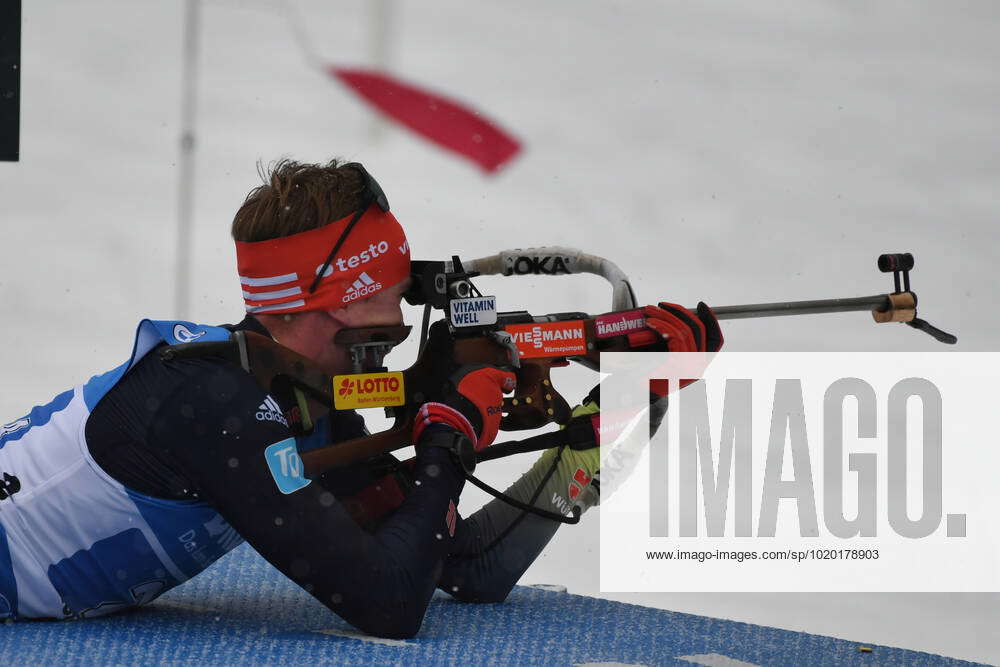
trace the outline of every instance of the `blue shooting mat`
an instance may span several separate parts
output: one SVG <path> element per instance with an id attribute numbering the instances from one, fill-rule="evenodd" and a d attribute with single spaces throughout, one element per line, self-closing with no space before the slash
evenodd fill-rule
<path id="1" fill-rule="evenodd" d="M 877 646 L 863 653 L 857 643 L 828 637 L 649 608 L 531 587 L 517 587 L 504 604 L 457 603 L 441 593 L 432 601 L 419 635 L 415 639 L 389 640 L 364 636 L 293 584 L 244 543 L 200 575 L 143 608 L 90 620 L 9 622 L 0 626 L 0 653 L 8 664 L 64 665 L 149 664 L 299 665 L 317 663 L 552 665 L 607 663 L 646 665 L 708 665 L 719 666 L 833 664 L 860 665 L 957 665 L 969 663 L 920 652 Z"/>

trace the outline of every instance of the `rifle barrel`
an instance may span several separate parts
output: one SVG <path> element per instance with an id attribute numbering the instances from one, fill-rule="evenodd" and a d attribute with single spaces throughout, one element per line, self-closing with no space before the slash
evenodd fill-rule
<path id="1" fill-rule="evenodd" d="M 815 300 L 736 305 L 716 307 L 712 309 L 719 320 L 769 317 L 842 312 L 884 310 L 891 308 L 887 294 L 873 295 L 874 296 Z"/>

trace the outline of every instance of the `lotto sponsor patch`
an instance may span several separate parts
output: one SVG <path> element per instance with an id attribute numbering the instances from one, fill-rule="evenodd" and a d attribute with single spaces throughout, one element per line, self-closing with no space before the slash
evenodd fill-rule
<path id="1" fill-rule="evenodd" d="M 340 375 L 334 377 L 333 386 L 336 409 L 358 409 L 378 407 L 399 406 L 405 404 L 405 389 L 403 372 L 383 372 L 379 373 Z"/>
<path id="2" fill-rule="evenodd" d="M 626 334 L 641 330 L 646 329 L 645 317 L 640 309 L 606 314 L 594 318 L 595 326 L 595 331 L 597 338 L 607 338 Z"/>
<path id="3" fill-rule="evenodd" d="M 555 356 L 569 356 L 587 354 L 587 344 L 583 320 L 572 321 L 506 325 L 504 329 L 509 333 L 518 349 L 521 358 L 531 358 Z"/>

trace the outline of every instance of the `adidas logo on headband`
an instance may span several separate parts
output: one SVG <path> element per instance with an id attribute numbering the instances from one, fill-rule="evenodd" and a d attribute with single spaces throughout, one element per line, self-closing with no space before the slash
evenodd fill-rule
<path id="1" fill-rule="evenodd" d="M 382 284 L 373 280 L 366 272 L 362 272 L 358 278 L 352 284 L 347 287 L 345 295 L 342 297 L 342 301 L 346 304 L 363 297 L 368 296 L 382 289 Z"/>

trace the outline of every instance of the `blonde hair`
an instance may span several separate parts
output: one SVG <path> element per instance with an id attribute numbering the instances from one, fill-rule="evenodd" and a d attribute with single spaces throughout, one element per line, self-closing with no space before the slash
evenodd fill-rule
<path id="1" fill-rule="evenodd" d="M 233 220 L 231 230 L 234 241 L 252 242 L 287 236 L 321 227 L 350 215 L 363 205 L 364 184 L 357 169 L 346 166 L 335 159 L 326 164 L 306 164 L 287 159 L 273 163 L 266 172 L 260 164 L 258 170 L 264 183 L 250 191 Z"/>

